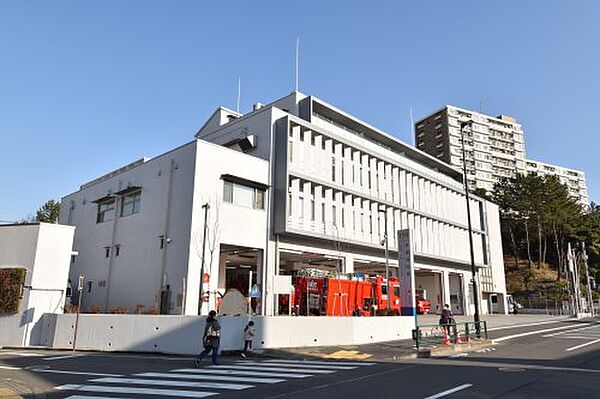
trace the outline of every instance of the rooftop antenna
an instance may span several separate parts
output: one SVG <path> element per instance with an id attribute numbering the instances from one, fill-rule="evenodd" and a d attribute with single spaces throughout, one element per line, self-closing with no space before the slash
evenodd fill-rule
<path id="1" fill-rule="evenodd" d="M 411 128 L 410 128 L 413 145 L 415 142 L 415 134 L 414 121 L 412 107 L 409 107 L 409 113 Z"/>
<path id="2" fill-rule="evenodd" d="M 239 115 L 240 112 L 240 107 L 241 89 L 241 79 L 242 78 L 238 77 L 238 81 L 237 96 L 237 105 L 236 110 Z"/>
<path id="3" fill-rule="evenodd" d="M 299 36 L 296 41 L 295 56 L 295 89 L 296 93 L 298 91 L 299 83 L 299 47 L 300 43 Z"/>

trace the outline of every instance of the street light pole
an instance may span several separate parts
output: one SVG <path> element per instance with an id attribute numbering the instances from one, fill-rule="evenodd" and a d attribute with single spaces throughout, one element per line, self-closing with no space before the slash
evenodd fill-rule
<path id="1" fill-rule="evenodd" d="M 391 298 L 389 278 L 389 245 L 388 232 L 387 209 L 378 209 L 379 213 L 384 213 L 384 232 L 385 254 L 385 258 L 386 266 L 385 270 L 386 278 L 386 285 L 388 298 L 387 303 L 387 310 L 389 311 L 391 307 L 390 304 Z"/>
<path id="2" fill-rule="evenodd" d="M 200 295 L 199 310 L 199 314 L 202 314 L 203 298 L 203 286 L 205 266 L 205 249 L 207 236 L 208 224 L 207 215 L 208 217 L 208 211 L 210 207 L 209 203 L 206 203 L 201 206 L 204 210 L 204 222 L 202 250 L 201 270 L 200 277 Z"/>
<path id="3" fill-rule="evenodd" d="M 592 296 L 590 278 L 589 273 L 588 262 L 588 258 L 585 247 L 585 242 L 581 242 L 582 254 L 582 258 L 584 262 L 586 274 L 587 289 L 588 299 L 587 297 L 588 305 L 589 312 L 593 318 L 594 316 L 593 298 Z"/>
<path id="4" fill-rule="evenodd" d="M 472 227 L 470 207 L 470 198 L 467 174 L 465 142 L 464 128 L 470 125 L 472 129 L 473 122 L 472 120 L 469 120 L 461 122 L 460 126 L 462 146 L 463 173 L 463 178 L 466 202 L 468 228 L 470 252 L 471 269 L 472 273 L 473 294 L 475 309 L 474 319 L 477 337 L 480 337 L 481 333 L 480 320 L 479 299 L 477 283 L 477 272 L 474 257 L 474 250 L 472 232 Z"/>

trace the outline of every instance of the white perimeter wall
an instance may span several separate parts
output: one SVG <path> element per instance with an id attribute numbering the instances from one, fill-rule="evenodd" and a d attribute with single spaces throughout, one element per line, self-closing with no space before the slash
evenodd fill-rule
<path id="1" fill-rule="evenodd" d="M 25 286 L 18 313 L 10 316 L 0 316 L 0 345 L 27 345 L 31 335 L 34 341 L 38 339 L 39 330 L 35 324 L 44 313 L 62 312 L 64 306 L 70 259 L 72 248 L 74 231 L 73 227 L 54 224 L 38 223 L 40 224 L 5 226 L 0 227 L 0 268 L 21 268 L 26 270 Z"/>
<path id="2" fill-rule="evenodd" d="M 201 349 L 201 340 L 205 323 L 205 316 L 170 316 L 91 314 L 80 315 L 77 340 L 77 349 L 110 351 L 133 351 L 187 354 L 198 353 Z M 265 317 L 259 316 L 252 319 L 256 322 L 257 336 L 254 341 L 254 348 L 276 348 L 360 344 L 411 338 L 411 331 L 414 327 L 414 317 Z M 44 317 L 43 333 L 38 344 L 58 349 L 71 349 L 75 314 L 48 314 Z M 222 327 L 221 350 L 239 350 L 243 345 L 243 329 L 248 319 L 244 317 L 218 317 Z"/>

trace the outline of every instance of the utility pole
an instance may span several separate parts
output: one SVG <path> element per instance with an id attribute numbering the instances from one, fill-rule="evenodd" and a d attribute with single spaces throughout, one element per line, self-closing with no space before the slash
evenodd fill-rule
<path id="1" fill-rule="evenodd" d="M 472 273 L 473 294 L 475 309 L 474 319 L 477 337 L 479 338 L 481 334 L 479 300 L 477 281 L 477 272 L 475 264 L 472 231 L 472 227 L 470 207 L 470 199 L 467 174 L 465 142 L 464 127 L 473 125 L 473 120 L 462 121 L 460 127 L 462 143 L 462 151 L 464 188 L 465 192 L 468 227 L 471 269 Z"/>
<path id="2" fill-rule="evenodd" d="M 587 289 L 588 299 L 588 303 L 589 311 L 592 317 L 594 317 L 594 311 L 592 294 L 591 287 L 589 272 L 588 265 L 588 258 L 585 247 L 585 242 L 581 242 L 582 253 L 582 257 L 584 262 L 586 275 Z"/>
<path id="3" fill-rule="evenodd" d="M 388 229 L 387 224 L 388 226 L 387 213 L 387 208 L 383 209 L 384 210 L 378 209 L 379 213 L 384 213 L 384 233 L 385 255 L 385 259 L 386 265 L 385 269 L 386 279 L 386 285 L 388 298 L 387 301 L 387 310 L 389 311 L 391 307 L 390 304 L 391 298 L 389 278 L 389 248 Z"/>
<path id="4" fill-rule="evenodd" d="M 210 207 L 209 203 L 204 203 L 206 204 L 201 205 L 205 212 L 204 217 L 204 228 L 202 248 L 202 258 L 200 278 L 200 295 L 199 310 L 199 314 L 202 314 L 203 298 L 203 286 L 205 266 L 205 250 L 208 228 L 208 221 L 207 217 L 208 215 L 208 211 Z"/>

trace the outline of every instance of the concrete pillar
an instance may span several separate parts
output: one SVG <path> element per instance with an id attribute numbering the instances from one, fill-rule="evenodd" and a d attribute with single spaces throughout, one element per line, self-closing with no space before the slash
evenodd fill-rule
<path id="1" fill-rule="evenodd" d="M 464 273 L 460 276 L 462 277 L 463 297 L 463 307 L 466 315 L 471 315 L 474 313 L 473 309 L 471 305 L 472 295 L 471 290 L 470 277 L 471 275 L 467 273 Z"/>
<path id="2" fill-rule="evenodd" d="M 450 281 L 449 272 L 444 270 L 445 271 L 442 271 L 441 281 L 442 287 L 442 305 L 443 307 L 446 303 L 450 305 Z"/>
<path id="3" fill-rule="evenodd" d="M 344 259 L 344 273 L 353 273 L 354 271 L 354 257 L 351 255 L 346 255 Z"/>

